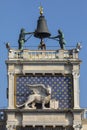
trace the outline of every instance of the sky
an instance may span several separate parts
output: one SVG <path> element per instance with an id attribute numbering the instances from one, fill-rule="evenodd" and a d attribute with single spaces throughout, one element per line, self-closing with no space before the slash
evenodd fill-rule
<path id="1" fill-rule="evenodd" d="M 57 31 L 58 29 L 62 29 L 66 42 L 66 49 L 73 48 L 76 46 L 77 42 L 81 42 L 82 48 L 79 54 L 79 57 L 82 61 L 80 68 L 80 106 L 83 108 L 87 108 L 87 0 L 0 0 L 0 108 L 4 108 L 7 107 L 6 90 L 8 86 L 7 77 L 7 70 L 6 66 L 5 61 L 8 57 L 8 52 L 5 46 L 5 43 L 9 42 L 12 49 L 13 48 L 17 48 L 18 46 L 18 39 L 20 31 L 21 28 L 25 28 L 26 32 L 31 32 L 35 30 L 37 25 L 37 21 L 39 16 L 39 8 L 40 4 L 43 6 L 45 18 L 46 18 L 48 27 L 51 34 L 53 36 L 57 35 Z M 33 37 L 27 41 L 25 45 L 26 46 L 32 47 L 34 49 L 38 49 L 34 47 L 37 47 L 40 41 Z M 59 44 L 55 41 L 46 39 L 45 41 L 48 47 L 49 46 L 56 46 Z"/>

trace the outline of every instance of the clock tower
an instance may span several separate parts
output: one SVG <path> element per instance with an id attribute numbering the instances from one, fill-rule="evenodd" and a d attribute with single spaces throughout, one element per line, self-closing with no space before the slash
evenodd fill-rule
<path id="1" fill-rule="evenodd" d="M 37 24 L 37 29 L 33 32 L 26 32 L 22 27 L 19 37 L 18 44 L 19 42 L 19 47 L 18 49 L 10 48 L 7 42 L 8 54 L 8 59 L 6 60 L 8 80 L 7 98 L 8 98 L 7 121 L 7 130 L 42 130 L 44 129 L 49 130 L 81 130 L 82 123 L 81 121 L 81 117 L 82 109 L 80 108 L 79 97 L 79 85 L 80 69 L 80 65 L 81 61 L 78 56 L 80 49 L 80 44 L 78 43 L 76 47 L 71 49 L 65 49 L 65 44 L 64 35 L 61 30 L 58 30 L 58 35 L 56 36 L 51 37 L 51 35 L 48 30 L 46 21 L 44 16 L 43 15 L 43 11 L 41 6 L 40 9 L 40 15 Z M 38 47 L 38 49 L 34 50 L 26 49 L 24 48 L 24 44 L 26 41 L 26 35 L 32 35 L 35 37 L 40 39 L 41 41 Z M 44 42 L 44 38 L 54 39 L 59 41 L 60 49 L 56 48 L 56 50 L 52 50 L 46 49 L 46 46 Z"/>

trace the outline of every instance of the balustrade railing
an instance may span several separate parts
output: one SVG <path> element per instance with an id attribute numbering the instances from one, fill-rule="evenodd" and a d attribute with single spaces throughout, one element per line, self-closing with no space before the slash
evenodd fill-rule
<path id="1" fill-rule="evenodd" d="M 68 58 L 77 59 L 78 57 L 78 53 L 74 50 L 76 49 L 68 50 L 55 50 L 57 51 L 51 50 L 21 50 L 23 51 L 17 50 L 12 50 L 12 48 L 9 52 L 9 57 L 8 55 L 9 59 L 21 59 L 34 60 L 41 59 L 41 60 L 45 59 L 49 60 L 47 59 L 63 59 L 66 58 L 64 59 Z"/>

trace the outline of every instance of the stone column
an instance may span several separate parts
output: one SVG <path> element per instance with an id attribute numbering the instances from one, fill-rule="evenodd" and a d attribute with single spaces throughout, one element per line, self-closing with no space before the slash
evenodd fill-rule
<path id="1" fill-rule="evenodd" d="M 8 107 L 9 109 L 13 109 L 14 107 L 14 73 L 10 72 L 12 73 L 8 73 Z"/>
<path id="2" fill-rule="evenodd" d="M 73 74 L 73 85 L 74 89 L 73 87 L 74 91 L 74 109 L 79 109 L 80 108 L 79 99 L 79 79 L 80 75 L 79 72 L 75 72 L 75 71 L 71 74 Z"/>

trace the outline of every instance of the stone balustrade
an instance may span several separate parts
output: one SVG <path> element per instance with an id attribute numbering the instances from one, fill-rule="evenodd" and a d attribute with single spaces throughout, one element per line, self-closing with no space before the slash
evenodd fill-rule
<path id="1" fill-rule="evenodd" d="M 8 54 L 9 56 L 7 57 L 11 60 L 17 59 L 15 60 L 19 59 L 32 60 L 45 60 L 43 59 L 47 60 L 45 59 L 49 60 L 52 59 L 50 60 L 55 59 L 78 59 L 78 51 L 77 53 L 75 49 L 69 50 L 29 50 L 25 49 L 27 50 L 24 50 L 20 51 L 22 50 L 17 50 L 11 49 Z"/>

